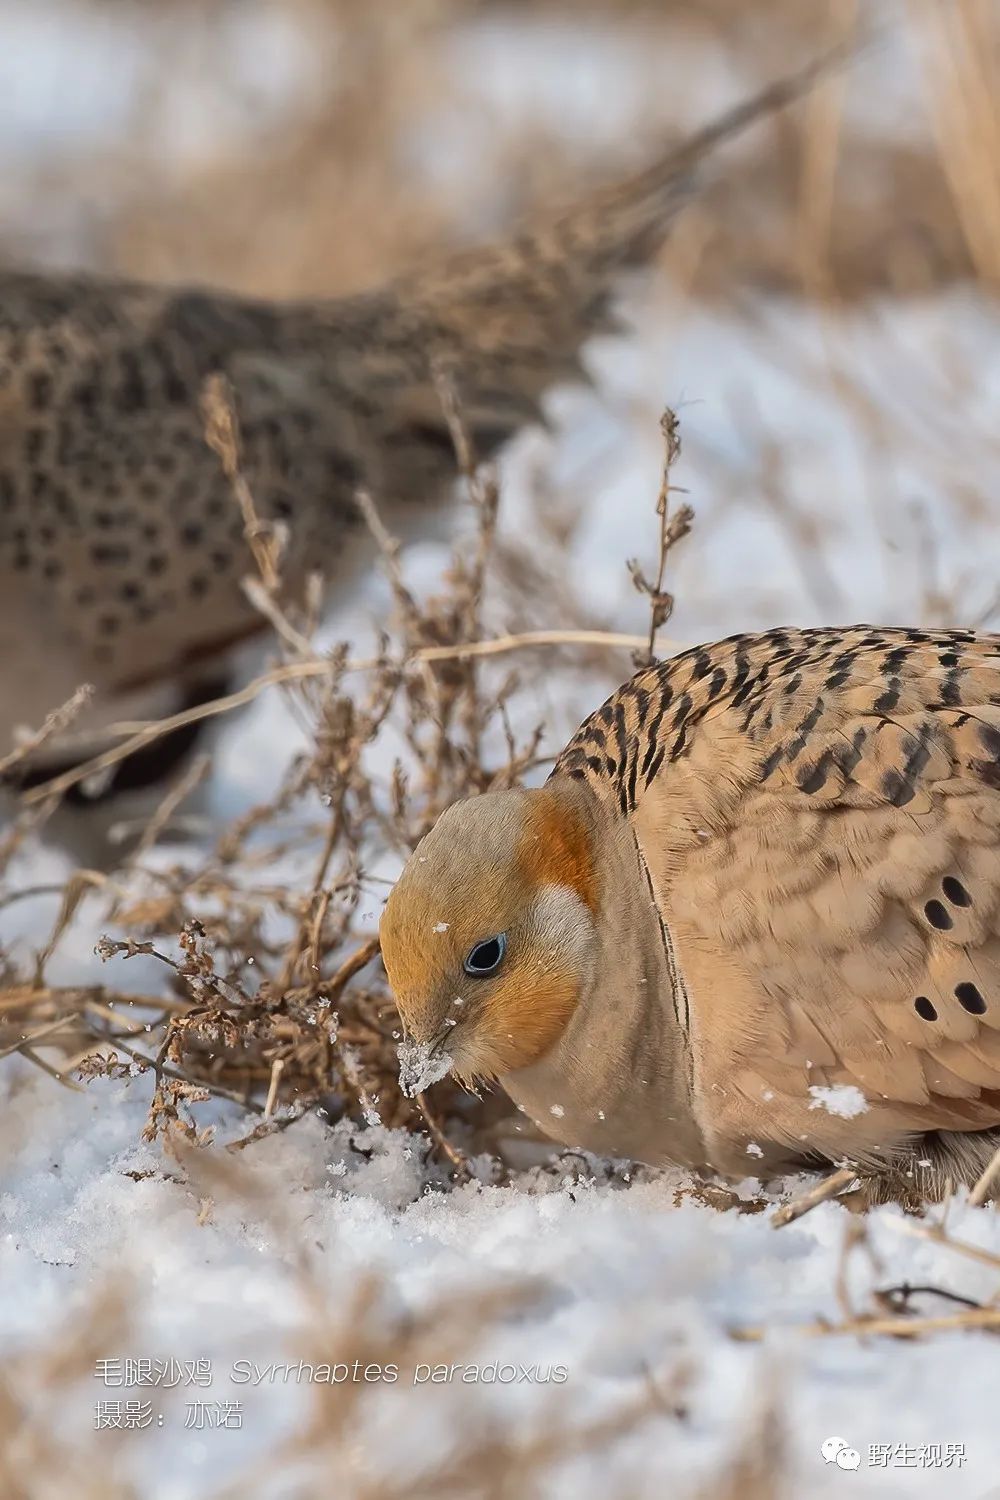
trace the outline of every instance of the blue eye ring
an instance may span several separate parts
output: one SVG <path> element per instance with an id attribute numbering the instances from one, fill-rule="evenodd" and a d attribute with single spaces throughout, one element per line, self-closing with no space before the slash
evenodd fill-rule
<path id="1" fill-rule="evenodd" d="M 465 972 L 472 977 L 487 977 L 496 971 L 503 959 L 506 949 L 506 933 L 499 933 L 493 937 L 481 941 L 474 945 L 465 958 L 463 965 Z"/>

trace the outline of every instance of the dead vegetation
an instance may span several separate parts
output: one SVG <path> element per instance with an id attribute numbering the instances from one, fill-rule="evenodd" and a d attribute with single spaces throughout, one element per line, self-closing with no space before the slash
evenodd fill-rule
<path id="1" fill-rule="evenodd" d="M 131 117 L 110 145 L 101 133 L 75 141 L 68 159 L 22 160 L 4 187 L 5 226 L 0 241 L 7 260 L 57 259 L 154 279 L 191 280 L 278 296 L 327 295 L 361 289 L 411 266 L 415 259 L 507 227 L 517 215 L 653 155 L 667 138 L 705 119 L 705 80 L 725 71 L 745 93 L 824 50 L 832 40 L 873 33 L 870 49 L 886 48 L 900 83 L 899 99 L 873 109 L 871 75 L 863 68 L 818 94 L 811 108 L 782 117 L 756 135 L 693 213 L 680 241 L 664 251 L 669 266 L 696 261 L 695 291 L 725 301 L 736 287 L 756 285 L 798 293 L 821 277 L 829 295 L 845 302 L 879 291 L 920 292 L 978 275 L 996 285 L 998 123 L 992 105 L 1000 80 L 1000 32 L 995 9 L 979 0 L 902 0 L 873 17 L 853 0 L 803 7 L 786 0 L 716 0 L 706 5 L 600 0 L 568 10 L 562 0 L 511 8 L 480 0 L 422 0 L 402 6 L 356 6 L 341 0 L 262 0 L 251 8 L 264 46 L 273 33 L 298 66 L 309 55 L 303 81 L 281 111 L 249 107 L 224 5 L 186 0 L 163 15 L 96 2 L 111 45 L 157 57 L 134 94 Z M 597 129 L 580 145 L 543 97 L 512 112 L 464 59 L 500 48 L 511 25 L 519 25 L 554 55 L 586 28 L 628 57 L 635 77 L 624 142 Z M 176 118 L 185 88 L 198 103 L 214 91 L 234 96 L 219 137 L 176 145 Z M 439 149 L 453 119 L 461 117 L 468 147 L 453 158 Z"/>
<path id="2" fill-rule="evenodd" d="M 507 716 L 516 674 L 486 684 L 479 655 L 465 649 L 483 641 L 482 605 L 493 545 L 499 494 L 493 473 L 477 465 L 454 395 L 444 384 L 440 391 L 476 524 L 471 539 L 456 548 L 440 594 L 420 603 L 403 580 L 396 541 L 386 532 L 371 496 L 359 494 L 358 503 L 380 551 L 394 600 L 394 615 L 370 662 L 353 662 L 347 642 L 321 653 L 312 642 L 319 623 L 320 580 L 311 580 L 305 600 L 285 600 L 281 582 L 282 535 L 259 521 L 241 470 L 236 419 L 225 388 L 217 382 L 206 391 L 207 436 L 229 476 L 258 574 L 246 581 L 247 592 L 274 628 L 275 663 L 254 687 L 277 687 L 304 733 L 308 747 L 290 761 L 274 798 L 245 812 L 196 857 L 154 868 L 147 860 L 208 764 L 200 757 L 169 791 L 144 828 L 126 865 L 111 874 L 79 870 L 66 888 L 54 930 L 29 973 L 7 972 L 0 998 L 0 1056 L 16 1051 L 62 1078 L 149 1070 L 154 1088 L 147 1135 L 196 1142 L 208 1138 L 195 1123 L 196 1106 L 213 1096 L 238 1103 L 258 1119 L 250 1135 L 231 1144 L 235 1150 L 317 1108 L 333 1119 L 347 1112 L 421 1130 L 426 1127 L 454 1166 L 460 1159 L 425 1101 L 407 1102 L 397 1088 L 396 1012 L 377 969 L 378 939 L 360 930 L 356 920 L 369 862 L 383 846 L 403 858 L 453 800 L 515 783 L 539 765 L 540 725 L 520 743 Z M 46 964 L 85 898 L 104 905 L 88 919 L 128 935 L 101 937 L 97 952 L 115 968 L 104 986 L 75 989 L 48 985 Z M 69 785 L 98 776 L 135 746 L 165 733 L 176 719 L 125 731 L 113 750 L 25 795 L 43 817 Z M 168 993 L 130 991 L 123 964 L 142 956 L 164 968 Z M 269 882 L 267 870 L 294 847 L 311 866 L 304 885 Z M 247 699 L 245 692 L 204 706 L 218 714 Z M 51 720 L 61 727 L 80 696 Z M 440 1084 L 437 1101 L 446 1106 L 454 1090 Z"/>

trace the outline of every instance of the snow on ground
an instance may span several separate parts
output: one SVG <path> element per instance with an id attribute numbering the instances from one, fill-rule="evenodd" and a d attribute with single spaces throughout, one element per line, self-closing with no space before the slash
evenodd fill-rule
<path id="1" fill-rule="evenodd" d="M 558 1466 L 544 1492 L 558 1498 L 693 1496 L 739 1448 L 766 1396 L 774 1400 L 789 1447 L 792 1496 L 985 1496 L 996 1491 L 995 1343 L 987 1333 L 947 1334 L 916 1342 L 813 1336 L 801 1328 L 844 1317 L 837 1284 L 853 1219 L 830 1204 L 777 1232 L 763 1213 L 720 1212 L 691 1198 L 682 1172 L 631 1173 L 562 1158 L 558 1171 L 523 1170 L 503 1189 L 476 1183 L 443 1193 L 410 1138 L 376 1129 L 358 1152 L 349 1129 L 310 1118 L 242 1153 L 237 1163 L 266 1200 L 232 1197 L 213 1179 L 200 1186 L 140 1139 L 151 1084 L 98 1081 L 76 1094 L 9 1060 L 0 1071 L 0 1347 L 6 1357 L 63 1339 L 106 1280 L 133 1285 L 133 1325 L 93 1356 L 212 1361 L 212 1387 L 150 1394 L 165 1420 L 113 1447 L 111 1434 L 93 1433 L 95 1402 L 126 1393 L 88 1378 L 48 1417 L 64 1441 L 133 1479 L 145 1500 L 189 1500 L 243 1475 L 242 1494 L 290 1494 L 288 1477 L 265 1481 L 264 1456 L 306 1419 L 316 1388 L 266 1376 L 269 1363 L 343 1357 L 353 1302 L 368 1276 L 378 1280 L 379 1317 L 398 1334 L 407 1320 L 531 1278 L 539 1301 L 483 1327 L 470 1309 L 467 1341 L 413 1359 L 517 1368 L 517 1380 L 431 1382 L 404 1361 L 396 1379 L 365 1384 L 331 1487 L 347 1496 L 361 1477 L 405 1477 L 490 1425 L 522 1441 L 561 1422 L 585 1425 L 688 1373 L 681 1418 L 669 1400 L 643 1428 Z M 667 287 L 630 298 L 638 327 L 632 339 L 591 347 L 598 392 L 560 392 L 551 401 L 552 432 L 525 434 L 503 460 L 504 516 L 512 533 L 529 530 L 541 493 L 581 514 L 565 567 L 575 593 L 615 629 L 642 630 L 643 612 L 624 571 L 625 556 L 652 556 L 661 405 L 678 406 L 685 452 L 675 477 L 697 509 L 696 531 L 670 563 L 679 603 L 668 633 L 685 642 L 775 623 L 996 619 L 996 414 L 1000 385 L 1000 318 L 986 298 L 962 290 L 903 306 L 877 303 L 828 318 L 794 305 L 757 301 L 725 311 L 687 306 Z M 860 1307 L 872 1288 L 912 1281 L 983 1301 L 999 1290 L 994 1269 L 915 1236 L 899 1210 L 884 1207 L 866 1220 L 871 1246 L 850 1253 L 846 1285 Z M 270 696 L 223 729 L 208 806 L 227 818 L 270 792 L 297 740 L 281 702 Z M 548 677 L 544 693 L 520 707 L 525 723 L 544 710 L 556 746 L 626 670 L 619 658 L 605 669 Z M 94 905 L 85 903 L 49 969 L 57 981 L 96 976 Z M 368 579 L 330 620 L 329 638 L 363 635 L 386 608 L 384 585 Z M 25 951 L 52 923 L 55 899 L 41 897 L 5 912 L 2 935 Z M 1000 1252 L 996 1214 L 955 1203 L 948 1224 L 953 1238 Z M 241 1430 L 188 1430 L 183 1408 L 194 1399 L 243 1402 Z M 23 885 L 57 881 L 68 867 L 59 851 L 33 848 L 18 866 Z M 443 561 L 443 544 L 425 541 L 409 553 L 411 575 L 428 585 Z M 857 1473 L 825 1459 L 820 1446 L 836 1436 L 861 1455 Z M 244 1133 L 236 1111 L 219 1112 L 221 1139 Z M 949 1448 L 964 1449 L 963 1465 L 933 1466 Z M 249 1363 L 266 1370 L 260 1384 L 236 1382 Z M 891 1446 L 887 1466 L 871 1462 L 870 1444 Z M 747 1202 L 759 1193 L 748 1158 Z M 954 1306 L 925 1297 L 924 1311 Z M 820 1101 L 842 1112 L 855 1100 Z"/>
<path id="2" fill-rule="evenodd" d="M 313 1391 L 266 1373 L 269 1363 L 344 1359 L 336 1334 L 363 1277 L 381 1277 L 388 1306 L 397 1316 L 532 1278 L 541 1298 L 529 1313 L 508 1314 L 450 1354 L 425 1355 L 366 1387 L 352 1450 L 359 1474 L 401 1474 L 434 1458 L 436 1450 L 488 1418 L 525 1440 L 556 1400 L 577 1424 L 630 1403 L 652 1378 L 667 1389 L 678 1366 L 692 1369 L 685 1420 L 658 1416 L 641 1434 L 605 1448 L 599 1462 L 567 1463 L 546 1492 L 556 1496 L 691 1494 L 739 1444 L 765 1390 L 772 1390 L 791 1445 L 795 1495 L 985 1495 L 996 1470 L 992 1345 L 989 1335 L 949 1336 L 915 1344 L 799 1336 L 794 1326 L 839 1316 L 832 1285 L 847 1225 L 844 1210 L 824 1205 L 797 1225 L 775 1232 L 768 1219 L 673 1201 L 684 1174 L 660 1172 L 610 1184 L 523 1175 L 503 1189 L 469 1186 L 447 1195 L 420 1192 L 420 1165 L 407 1139 L 387 1132 L 365 1140 L 369 1161 L 352 1152 L 347 1131 L 306 1120 L 245 1158 L 256 1183 L 272 1188 L 284 1223 L 277 1228 L 220 1197 L 206 1222 L 198 1222 L 198 1193 L 165 1176 L 157 1151 L 136 1143 L 146 1106 L 145 1085 L 99 1084 L 78 1098 L 31 1079 L 4 1111 L 0 1332 L 5 1351 L 72 1326 L 76 1309 L 110 1276 L 120 1283 L 130 1272 L 143 1290 L 135 1327 L 100 1356 L 212 1361 L 212 1384 L 175 1394 L 135 1390 L 168 1414 L 163 1428 L 137 1434 L 118 1462 L 153 1477 L 141 1492 L 158 1500 L 182 1500 L 242 1471 L 295 1424 Z M 873 1218 L 872 1240 L 895 1280 L 944 1285 L 981 1299 L 995 1292 L 995 1273 L 903 1234 L 898 1210 L 883 1209 Z M 868 1444 L 965 1444 L 963 1468 L 870 1468 Z M 242 1400 L 242 1431 L 183 1431 L 181 1409 L 193 1400 Z M 86 1436 L 96 1401 L 124 1394 L 97 1380 L 59 1414 L 62 1437 Z M 957 1208 L 950 1226 L 956 1237 L 997 1247 L 992 1214 Z M 314 1313 L 300 1287 L 299 1256 L 325 1301 L 330 1331 L 303 1350 Z M 503 1368 L 492 1381 L 434 1383 L 426 1367 L 441 1362 Z M 864 1456 L 854 1479 L 821 1460 L 820 1445 L 840 1435 Z M 766 1343 L 733 1342 L 730 1332 L 763 1327 Z M 536 1367 L 534 1384 L 511 1378 L 509 1367 Z M 873 1274 L 861 1263 L 850 1278 L 861 1290 Z"/>

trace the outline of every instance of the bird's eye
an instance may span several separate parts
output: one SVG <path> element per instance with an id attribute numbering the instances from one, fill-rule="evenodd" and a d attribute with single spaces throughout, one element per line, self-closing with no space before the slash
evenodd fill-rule
<path id="1" fill-rule="evenodd" d="M 504 955 L 506 947 L 506 935 L 502 933 L 494 937 L 476 944 L 467 955 L 463 965 L 465 972 L 472 976 L 484 976 L 493 973 L 498 967 Z"/>

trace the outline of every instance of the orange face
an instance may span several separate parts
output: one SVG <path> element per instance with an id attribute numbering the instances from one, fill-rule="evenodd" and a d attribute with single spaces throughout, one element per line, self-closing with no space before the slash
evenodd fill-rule
<path id="1" fill-rule="evenodd" d="M 544 788 L 537 791 L 491 793 L 451 807 L 411 857 L 387 903 L 380 926 L 383 959 L 409 1039 L 428 1047 L 438 1047 L 452 1059 L 452 1068 L 463 1080 L 492 1079 L 540 1058 L 566 1027 L 592 962 L 597 894 L 590 835 L 585 823 L 560 795 Z"/>

